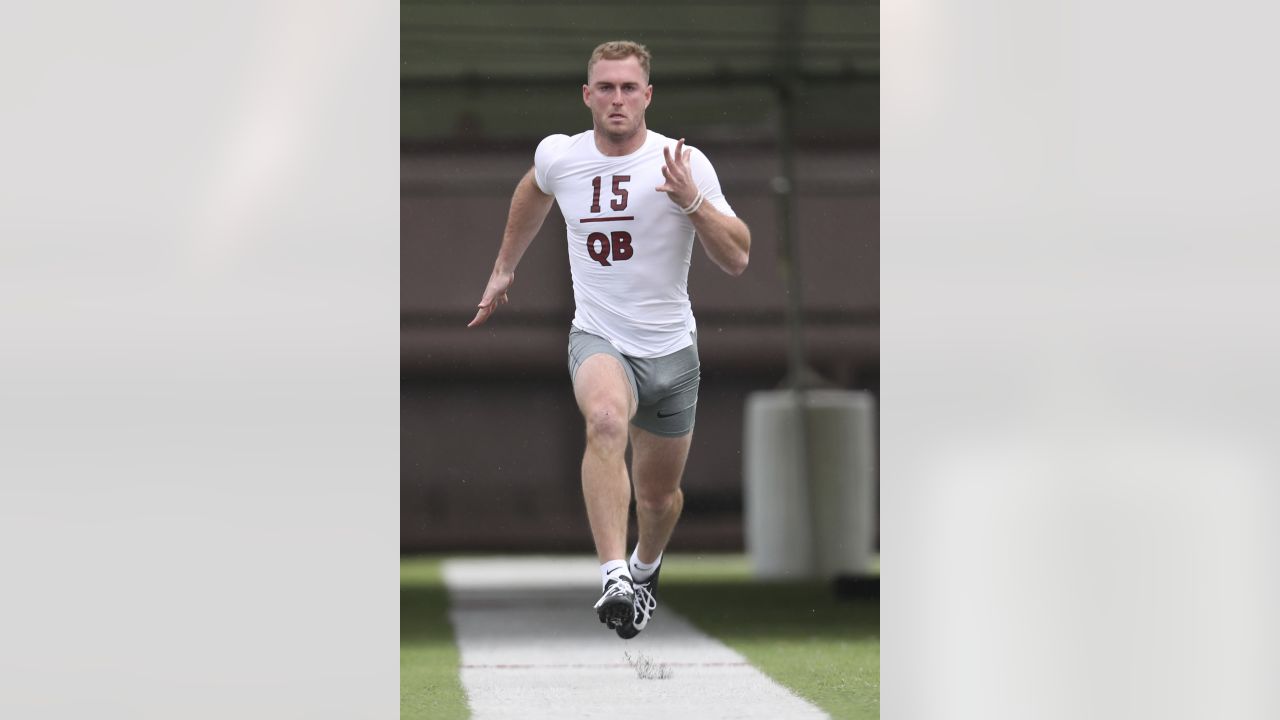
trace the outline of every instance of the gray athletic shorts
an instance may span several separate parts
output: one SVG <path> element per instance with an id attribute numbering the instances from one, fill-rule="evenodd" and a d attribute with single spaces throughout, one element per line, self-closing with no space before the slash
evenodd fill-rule
<path id="1" fill-rule="evenodd" d="M 693 345 L 665 356 L 654 358 L 637 358 L 624 355 L 602 337 L 584 331 L 574 326 L 570 331 L 568 349 L 571 382 L 576 376 L 577 370 L 588 357 L 601 353 L 617 358 L 625 371 L 636 399 L 637 411 L 631 422 L 637 427 L 660 436 L 678 437 L 690 433 L 694 426 L 700 379 L 700 366 L 697 349 L 696 332 L 692 333 Z"/>

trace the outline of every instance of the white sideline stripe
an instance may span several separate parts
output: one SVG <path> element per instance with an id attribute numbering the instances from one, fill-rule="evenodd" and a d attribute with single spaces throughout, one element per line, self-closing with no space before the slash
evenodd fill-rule
<path id="1" fill-rule="evenodd" d="M 749 664 L 741 655 L 697 629 L 667 606 L 660 606 L 648 628 L 637 638 L 625 642 L 599 624 L 592 607 L 599 594 L 599 566 L 594 558 L 519 557 L 447 560 L 442 569 L 451 600 L 450 616 L 461 655 L 461 677 L 474 720 L 595 718 L 652 720 L 674 718 L 766 720 L 828 718 L 820 709 L 797 697 Z M 624 652 L 667 668 L 669 678 L 641 680 Z"/>

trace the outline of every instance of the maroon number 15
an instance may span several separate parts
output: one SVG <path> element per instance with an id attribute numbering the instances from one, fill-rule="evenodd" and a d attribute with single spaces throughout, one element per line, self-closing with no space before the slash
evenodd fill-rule
<path id="1" fill-rule="evenodd" d="M 612 179 L 612 193 L 617 197 L 610 201 L 610 208 L 615 211 L 622 211 L 627 207 L 628 197 L 628 190 L 620 186 L 631 179 L 629 175 L 614 175 Z M 592 180 L 593 194 L 590 213 L 601 213 L 600 200 L 602 176 L 597 176 Z"/>

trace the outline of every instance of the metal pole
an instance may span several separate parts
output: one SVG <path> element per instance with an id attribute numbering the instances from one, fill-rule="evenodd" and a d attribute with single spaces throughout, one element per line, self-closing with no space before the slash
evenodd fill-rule
<path id="1" fill-rule="evenodd" d="M 806 395 L 809 375 L 804 350 L 801 289 L 798 248 L 794 238 L 796 185 L 794 152 L 796 101 L 800 83 L 800 35 L 804 9 L 804 0 L 782 4 L 782 9 L 778 81 L 776 87 L 780 109 L 778 144 L 780 168 L 772 184 L 777 197 L 779 266 L 782 274 L 786 300 L 786 319 L 788 331 L 788 370 L 785 382 L 792 392 L 797 419 L 794 426 L 797 455 L 796 479 L 805 495 L 809 512 L 810 559 L 814 575 L 821 570 L 822 544 L 819 517 L 821 509 L 812 476 L 810 440 L 812 436 Z"/>

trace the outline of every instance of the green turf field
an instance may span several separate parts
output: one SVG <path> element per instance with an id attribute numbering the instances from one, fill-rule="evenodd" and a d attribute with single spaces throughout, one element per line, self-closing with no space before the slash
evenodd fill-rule
<path id="1" fill-rule="evenodd" d="M 741 555 L 671 555 L 664 560 L 660 599 L 699 627 L 747 657 L 754 665 L 787 687 L 839 719 L 879 718 L 879 602 L 872 600 L 836 601 L 825 582 L 756 583 L 751 580 L 747 560 Z M 458 659 L 446 613 L 447 597 L 440 575 L 440 559 L 408 557 L 401 562 L 401 718 L 466 718 L 468 713 L 458 677 Z"/>
<path id="2" fill-rule="evenodd" d="M 759 583 L 751 580 L 748 562 L 744 556 L 670 556 L 664 559 L 660 599 L 709 634 L 727 644 L 780 683 L 839 719 L 879 718 L 879 604 L 876 600 L 836 600 L 826 582 Z"/>
<path id="3" fill-rule="evenodd" d="M 447 595 L 440 572 L 440 559 L 416 558 L 401 562 L 400 618 L 401 720 L 413 718 L 448 720 L 469 718 L 469 714 L 459 676 L 459 656 L 453 641 L 453 631 L 447 617 Z"/>

